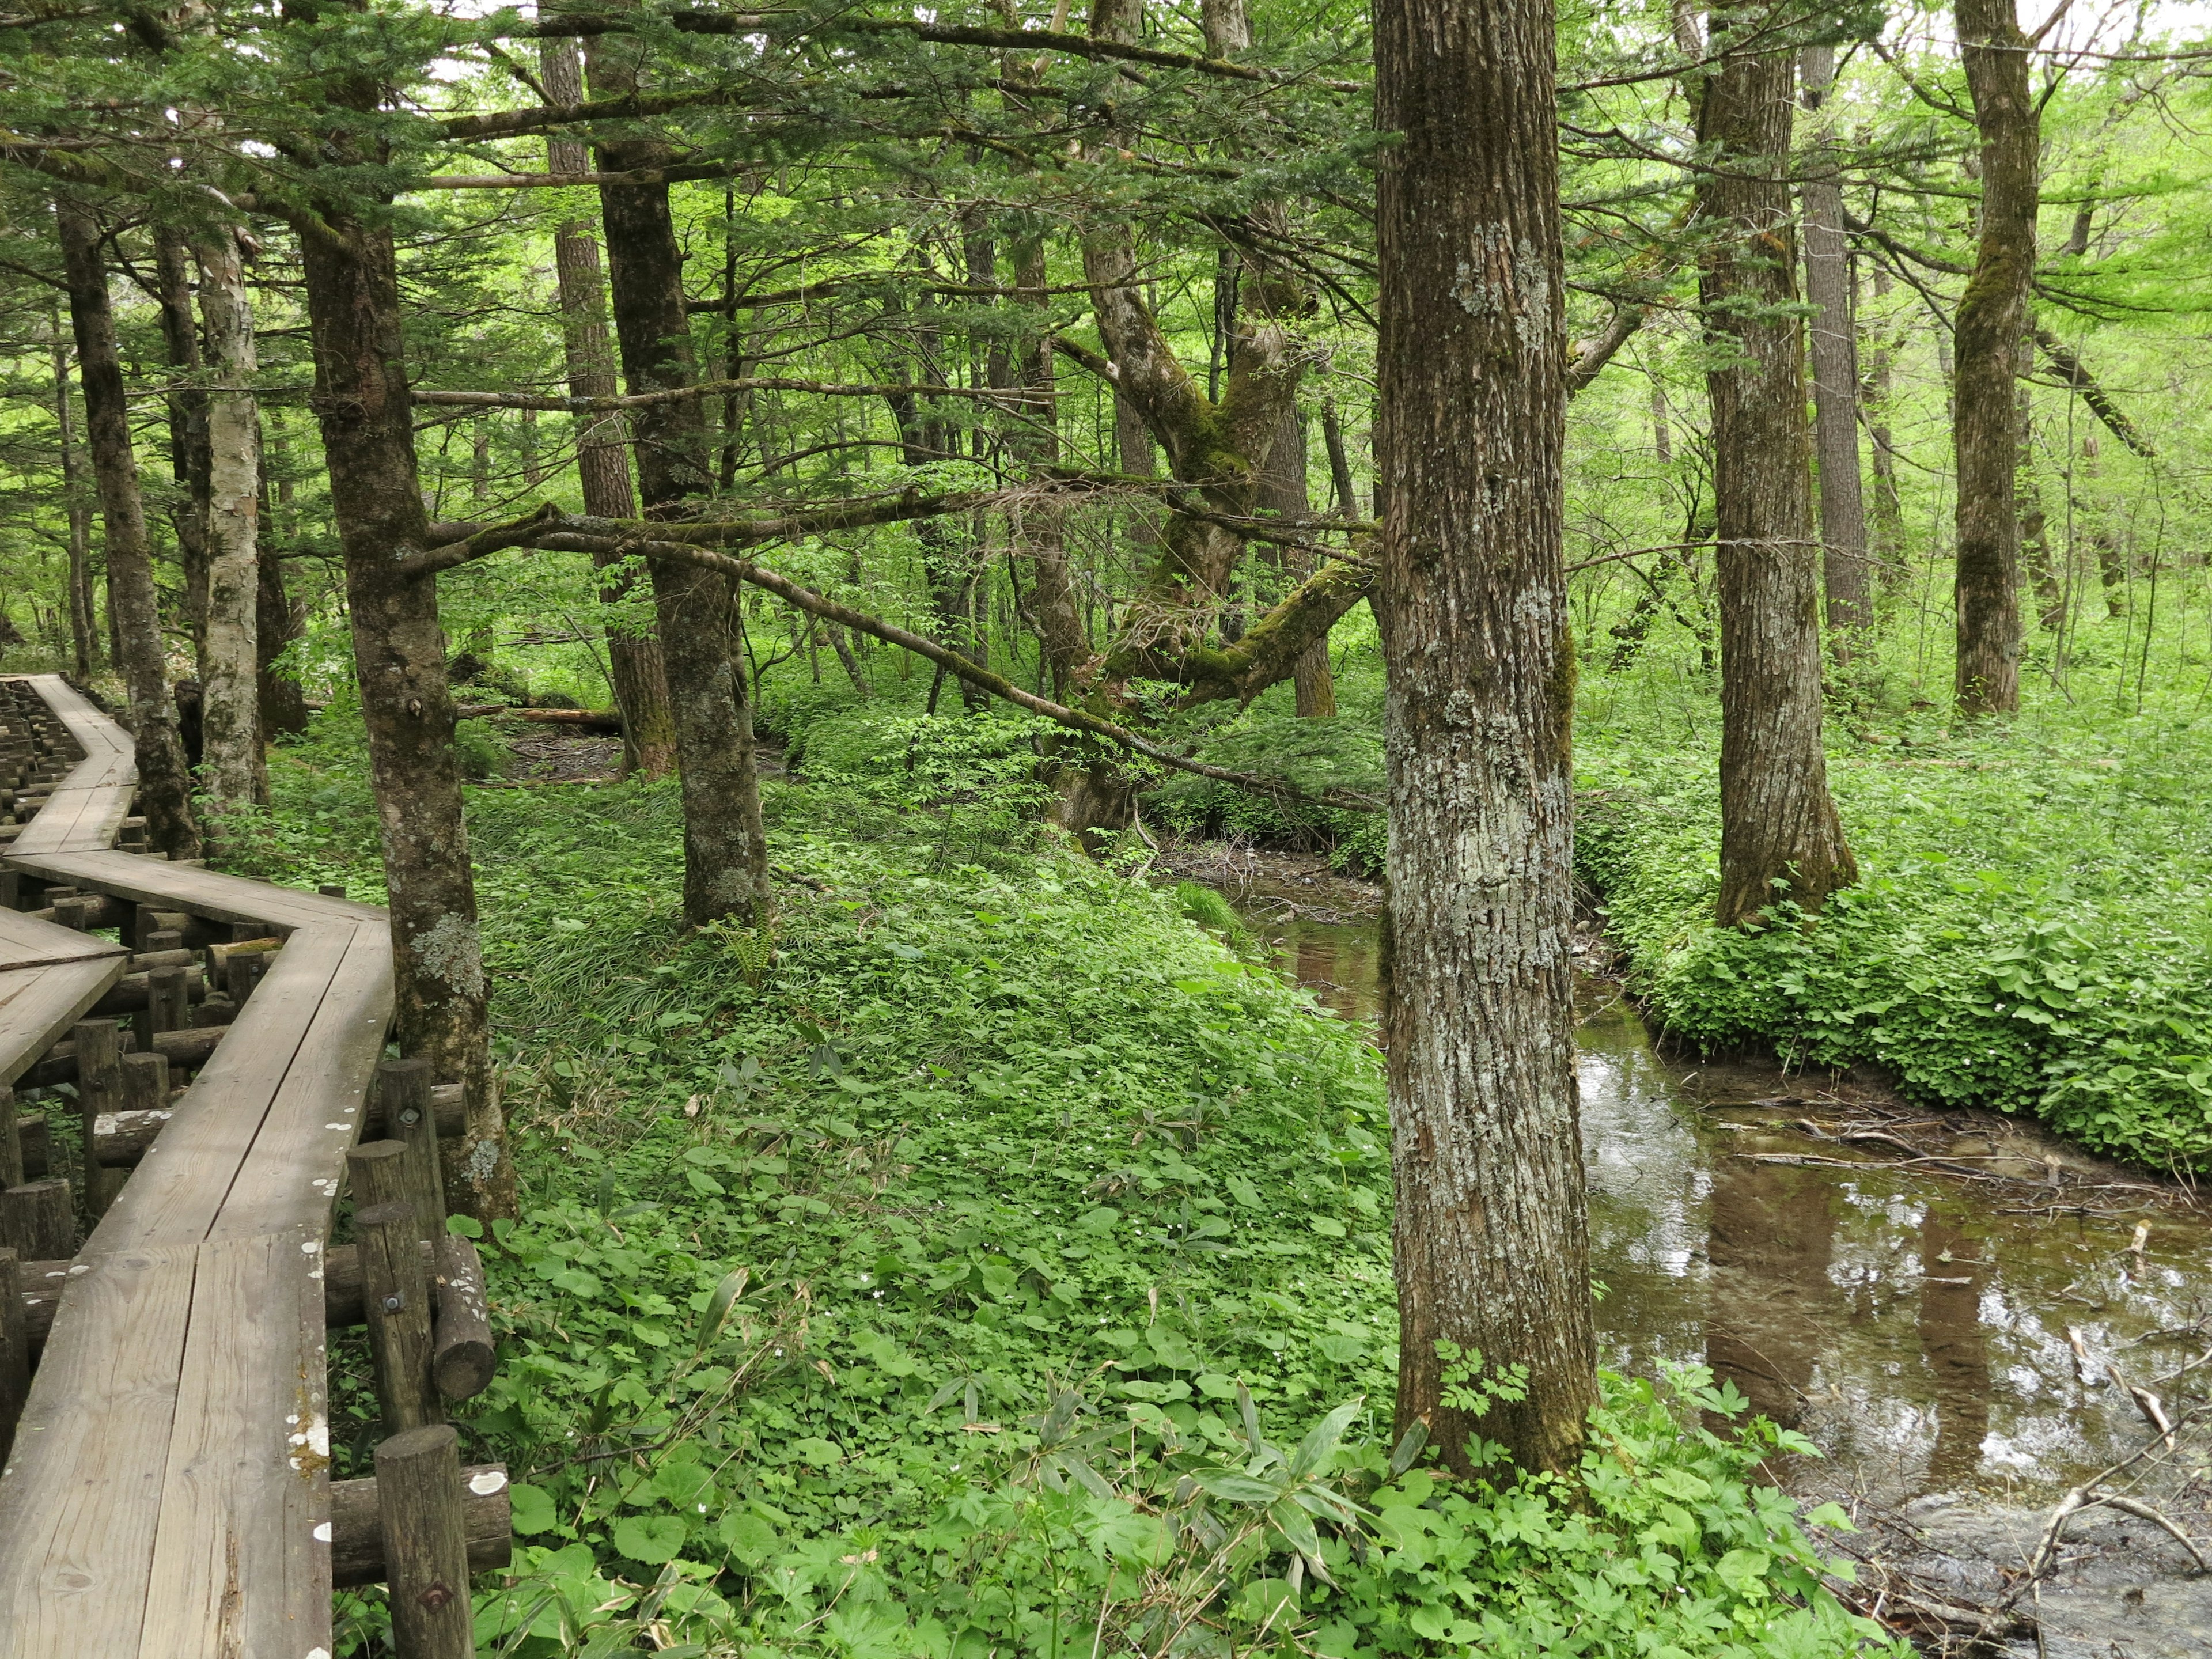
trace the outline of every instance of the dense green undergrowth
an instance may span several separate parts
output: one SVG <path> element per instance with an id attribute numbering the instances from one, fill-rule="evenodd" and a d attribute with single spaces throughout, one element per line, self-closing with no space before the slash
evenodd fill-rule
<path id="1" fill-rule="evenodd" d="M 1788 914 L 1754 933 L 1722 932 L 1709 923 L 1717 884 L 1717 745 L 1683 734 L 1660 742 L 1648 726 L 1583 732 L 1577 869 L 1606 902 L 1609 932 L 1633 963 L 1632 982 L 1674 1036 L 1709 1048 L 1767 1042 L 1808 1064 L 1880 1063 L 1915 1100 L 2032 1114 L 2091 1149 L 2176 1170 L 2212 1168 L 2212 782 L 2203 761 L 2212 720 L 2188 708 L 2125 714 L 2037 699 L 2020 720 L 1974 728 L 1940 726 L 1931 714 L 1889 718 L 1832 744 L 1829 775 L 1862 874 L 1814 919 Z"/>
<path id="2" fill-rule="evenodd" d="M 782 908 L 772 933 L 678 927 L 678 800 L 668 786 L 490 789 L 471 795 L 471 826 L 525 1216 L 487 1241 L 501 1345 L 499 1377 L 467 1425 L 471 1455 L 504 1459 L 515 1475 L 516 1564 L 478 1594 L 481 1650 L 526 1656 L 661 1650 L 842 1656 L 1201 1654 L 1838 1655 L 1876 1641 L 1826 1595 L 1790 1504 L 1755 1479 L 1775 1431 L 1714 1438 L 1703 1413 L 1741 1405 L 1696 1372 L 1656 1382 L 1610 1379 L 1580 1478 L 1507 1488 L 1444 1481 L 1389 1431 L 1395 1355 L 1386 1124 L 1376 1057 L 1358 1035 L 1191 923 L 1181 897 L 1082 857 L 1032 823 L 1002 722 L 861 718 L 826 708 L 798 750 L 810 781 L 768 789 Z M 282 767 L 270 867 L 370 888 L 357 769 L 337 720 Z M 340 1444 L 364 1449 L 375 1437 L 360 1379 L 340 1379 Z M 382 1617 L 374 1593 L 347 1603 L 349 1650 L 371 1651 Z"/>

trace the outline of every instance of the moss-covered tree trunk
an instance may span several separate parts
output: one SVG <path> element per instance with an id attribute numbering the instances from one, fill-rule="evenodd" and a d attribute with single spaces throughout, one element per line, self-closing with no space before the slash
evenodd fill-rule
<path id="1" fill-rule="evenodd" d="M 772 910 L 749 689 L 735 667 L 736 595 L 720 574 L 655 560 L 649 564 L 673 720 L 684 809 L 685 915 L 694 927 L 723 918 L 763 924 Z M 690 386 L 697 378 L 682 281 L 682 262 L 665 183 L 603 184 L 601 203 L 617 334 L 627 388 L 634 394 Z M 708 433 L 698 398 L 683 398 L 649 405 L 632 418 L 638 478 L 647 518 L 678 514 L 689 500 L 711 492 Z M 626 95 L 640 86 L 639 42 L 629 36 L 595 37 L 586 55 L 592 93 L 598 97 Z M 601 143 L 596 151 L 603 172 L 664 167 L 671 160 L 666 145 L 641 141 Z"/>
<path id="2" fill-rule="evenodd" d="M 114 647 L 129 692 L 128 722 L 136 739 L 138 811 L 146 817 L 151 846 L 179 860 L 201 855 L 200 836 L 191 811 L 189 775 L 165 670 L 165 653 L 143 505 L 97 221 L 88 206 L 66 196 L 58 200 L 58 223 L 83 398 L 88 451 L 102 518 Z"/>
<path id="3" fill-rule="evenodd" d="M 1400 1329 L 1399 1426 L 1424 1421 L 1453 1468 L 1467 1470 L 1473 1437 L 1500 1442 L 1525 1469 L 1572 1468 L 1595 1396 L 1595 1344 L 1572 1030 L 1571 728 L 1575 668 L 1562 554 L 1565 342 L 1554 101 L 1554 17 L 1547 0 L 1386 0 L 1376 9 L 1377 124 L 1402 140 L 1383 154 L 1378 198 L 1381 295 L 1379 460 L 1390 507 L 1376 595 L 1388 677 L 1389 939 L 1383 1024 L 1392 1119 Z M 1474 1413 L 1455 1403 L 1449 1352 L 1479 1352 L 1486 1372 L 1526 1367 L 1526 1398 Z"/>
<path id="4" fill-rule="evenodd" d="M 1816 546 L 1812 529 L 1805 391 L 1789 173 L 1795 61 L 1788 49 L 1730 51 L 1728 31 L 1716 29 L 1712 48 L 1723 60 L 1703 88 L 1698 133 L 1717 160 L 1700 184 L 1702 214 L 1711 237 L 1699 288 L 1708 343 L 1722 643 L 1722 885 L 1717 910 L 1723 926 L 1738 925 L 1785 896 L 1813 908 L 1856 873 L 1826 782 Z"/>
<path id="5" fill-rule="evenodd" d="M 2013 392 L 2027 324 L 2027 304 L 2035 258 L 2039 203 L 2039 112 L 2030 87 L 2027 43 L 2014 16 L 2014 0 L 1956 0 L 1956 27 L 1978 132 L 1982 194 L 1979 241 L 1972 275 L 1954 316 L 1955 373 L 1953 427 L 1957 465 L 1955 598 L 1955 699 L 1963 714 L 2007 713 L 2018 708 L 2022 628 L 2019 605 L 2020 525 L 2015 495 L 2017 455 Z"/>

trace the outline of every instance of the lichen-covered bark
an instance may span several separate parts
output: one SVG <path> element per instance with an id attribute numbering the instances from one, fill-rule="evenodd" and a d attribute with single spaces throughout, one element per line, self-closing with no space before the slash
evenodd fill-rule
<path id="1" fill-rule="evenodd" d="M 1700 181 L 1702 216 L 1712 229 L 1700 276 L 1715 458 L 1714 490 L 1722 623 L 1722 888 L 1717 913 L 1723 926 L 1742 923 L 1785 896 L 1811 908 L 1856 875 L 1826 781 L 1815 549 L 1810 512 L 1806 404 L 1788 177 L 1794 64 L 1788 50 L 1728 52 L 1726 31 L 1717 31 L 1713 49 L 1727 54 L 1702 93 L 1699 138 L 1715 149 L 1715 169 Z"/>
<path id="2" fill-rule="evenodd" d="M 1595 1348 L 1572 1029 L 1571 726 L 1574 669 L 1563 558 L 1564 338 L 1552 7 L 1543 0 L 1385 0 L 1375 9 L 1377 125 L 1403 138 L 1382 155 L 1377 214 L 1381 273 L 1379 459 L 1390 506 L 1376 599 L 1388 676 L 1386 738 L 1390 823 L 1384 1039 L 1392 1118 L 1400 1329 L 1399 1425 L 1423 1420 L 1453 1468 L 1466 1470 L 1473 1436 L 1500 1442 L 1525 1469 L 1573 1468 L 1595 1393 Z M 1440 1341 L 1479 1352 L 1486 1374 L 1525 1365 L 1527 1398 L 1473 1416 L 1452 1403 Z"/>
<path id="3" fill-rule="evenodd" d="M 685 918 L 696 927 L 723 917 L 764 926 L 772 912 L 748 687 L 734 667 L 735 595 L 723 574 L 655 560 L 649 564 L 674 726 L 684 810 Z M 617 334 L 624 377 L 632 394 L 686 386 L 698 378 L 685 313 L 681 261 L 665 185 L 603 185 L 601 203 Z M 640 409 L 632 421 L 639 484 L 647 519 L 670 515 L 711 489 L 706 420 L 696 398 L 679 398 Z M 638 40 L 605 35 L 590 42 L 586 63 L 594 97 L 624 95 L 639 87 Z M 599 145 L 599 167 L 608 173 L 665 165 L 667 147 L 647 141 Z"/>
<path id="4" fill-rule="evenodd" d="M 250 388 L 258 368 L 254 330 L 237 237 L 225 228 L 198 239 L 193 250 L 201 274 L 200 299 L 212 384 L 205 397 L 209 489 L 206 528 L 208 579 L 206 623 L 202 656 L 204 759 L 199 783 L 210 804 L 210 835 L 221 842 L 224 819 L 266 799 L 267 789 L 259 713 L 258 613 L 259 443 L 257 400 Z"/>
<path id="5" fill-rule="evenodd" d="M 556 269 L 562 319 L 565 364 L 572 397 L 611 397 L 617 392 L 613 352 L 606 328 L 605 286 L 598 240 L 587 218 L 563 220 L 555 229 Z M 606 640 L 612 689 L 623 717 L 624 769 L 652 778 L 664 777 L 677 768 L 676 737 L 664 655 L 659 639 L 610 629 Z M 627 520 L 638 514 L 622 421 L 617 416 L 579 416 L 588 423 L 579 435 L 577 465 L 585 509 L 595 516 Z M 558 103 L 580 103 L 584 97 L 581 58 L 574 40 L 546 41 L 542 61 L 544 90 Z M 589 170 L 585 145 L 556 137 L 547 142 L 549 173 L 581 174 Z M 630 579 L 617 574 L 602 585 L 601 601 L 611 605 L 627 600 L 631 590 Z M 602 568 L 617 562 L 609 555 L 594 558 Z"/>
<path id="6" fill-rule="evenodd" d="M 65 197 L 58 201 L 58 223 L 83 398 L 87 444 L 102 517 L 113 644 L 129 691 L 129 724 L 136 739 L 138 810 L 147 817 L 150 845 L 178 860 L 200 856 L 200 837 L 191 811 L 189 775 L 165 675 L 164 653 L 148 535 L 97 221 L 86 205 Z"/>
<path id="7" fill-rule="evenodd" d="M 463 810 L 435 579 L 404 580 L 392 570 L 396 558 L 428 544 L 428 522 L 418 482 L 392 233 L 331 210 L 300 238 L 316 369 L 315 401 L 346 573 L 346 593 L 378 814 L 394 953 L 395 1010 L 402 1051 L 429 1060 L 438 1076 L 465 1085 L 467 1119 L 461 1138 L 447 1145 L 446 1187 L 449 1207 L 483 1218 L 515 1213 L 514 1177 L 488 1054 L 488 997 Z"/>
<path id="8" fill-rule="evenodd" d="M 2030 87 L 2027 43 L 2014 16 L 2014 0 L 1956 0 L 1956 28 L 1980 139 L 1981 222 L 1975 268 L 1955 313 L 1954 431 L 1957 469 L 1954 695 L 1960 711 L 1972 714 L 2017 710 L 2022 632 L 2018 596 L 2020 550 L 2013 391 L 2027 325 L 2027 304 L 2035 258 L 2039 191 L 2039 112 Z"/>

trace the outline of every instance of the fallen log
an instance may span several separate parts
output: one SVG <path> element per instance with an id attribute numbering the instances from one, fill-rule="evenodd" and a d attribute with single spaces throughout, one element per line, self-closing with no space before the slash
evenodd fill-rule
<path id="1" fill-rule="evenodd" d="M 513 719 L 530 723 L 569 726 L 599 733 L 619 734 L 623 728 L 619 709 L 595 710 L 526 708 L 493 704 L 465 704 L 455 707 L 456 719 Z"/>

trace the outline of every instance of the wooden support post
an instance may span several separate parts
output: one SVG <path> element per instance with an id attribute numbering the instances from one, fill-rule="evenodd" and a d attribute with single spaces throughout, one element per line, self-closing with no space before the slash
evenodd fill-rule
<path id="1" fill-rule="evenodd" d="M 467 1542 L 456 1432 L 450 1425 L 438 1425 L 398 1434 L 378 1445 L 374 1455 L 394 1644 L 398 1659 L 473 1659 L 472 1616 L 469 1591 Z"/>
<path id="2" fill-rule="evenodd" d="M 436 1240 L 436 1283 L 433 1375 L 438 1391 L 448 1401 L 472 1399 L 488 1387 L 495 1369 L 495 1352 L 482 1261 L 475 1245 L 466 1238 L 447 1235 Z"/>
<path id="3" fill-rule="evenodd" d="M 136 905 L 130 933 L 130 941 L 133 951 L 143 951 L 149 948 L 149 940 L 152 933 L 159 929 L 160 925 L 155 919 L 158 907 L 151 903 L 141 902 Z"/>
<path id="4" fill-rule="evenodd" d="M 324 884 L 319 885 L 318 891 L 321 896 L 343 899 L 346 895 L 346 889 L 343 884 Z"/>
<path id="5" fill-rule="evenodd" d="M 258 982 L 264 957 L 259 954 L 230 954 L 224 961 L 224 985 L 234 1005 L 242 1006 Z"/>
<path id="6" fill-rule="evenodd" d="M 88 912 L 96 907 L 96 901 L 78 896 L 56 900 L 52 907 L 56 923 L 76 932 L 87 932 L 89 926 Z"/>
<path id="7" fill-rule="evenodd" d="M 386 1577 L 378 1480 L 374 1477 L 330 1483 L 333 1588 L 348 1589 L 383 1583 Z M 460 1470 L 468 1565 L 471 1574 L 499 1571 L 512 1561 L 511 1501 L 506 1468 L 502 1463 L 465 1467 Z"/>
<path id="8" fill-rule="evenodd" d="M 23 1157 L 13 1091 L 7 1085 L 0 1085 L 0 1192 L 21 1183 L 25 1178 Z"/>
<path id="9" fill-rule="evenodd" d="M 112 1200 L 109 1180 L 95 1156 L 98 1116 L 123 1109 L 123 1069 L 118 1024 L 113 1020 L 87 1020 L 75 1025 L 72 1035 L 76 1066 L 76 1086 L 82 1131 L 82 1181 L 85 1231 L 90 1232 Z"/>
<path id="10" fill-rule="evenodd" d="M 380 1401 L 386 1429 L 395 1433 L 442 1421 L 443 1410 L 431 1378 L 432 1337 L 429 1288 L 410 1206 L 400 1202 L 374 1205 L 356 1212 L 355 1223 L 362 1271 L 363 1305 L 367 1314 Z"/>
<path id="11" fill-rule="evenodd" d="M 15 1249 L 22 1259 L 63 1259 L 73 1256 L 75 1232 L 69 1182 L 60 1177 L 24 1183 L 0 1194 L 0 1245 Z"/>
<path id="12" fill-rule="evenodd" d="M 170 1080 L 167 1058 L 158 1053 L 125 1054 L 122 1065 L 124 1110 L 130 1113 L 167 1112 L 170 1106 Z M 119 1185 L 121 1176 L 110 1168 L 104 1177 L 112 1183 Z"/>
<path id="13" fill-rule="evenodd" d="M 151 1048 L 155 1034 L 186 1029 L 188 1023 L 188 972 L 184 967 L 170 967 L 149 969 L 147 1019 L 141 1031 L 142 1047 Z"/>
<path id="14" fill-rule="evenodd" d="M 27 1390 L 30 1372 L 27 1311 L 19 1271 L 19 1256 L 15 1249 L 0 1246 L 0 1468 L 4 1468 Z"/>
<path id="15" fill-rule="evenodd" d="M 184 933 L 179 929 L 155 928 L 145 935 L 142 951 L 148 954 L 184 950 Z"/>
<path id="16" fill-rule="evenodd" d="M 371 1110 L 381 1118 L 387 1138 L 400 1141 L 406 1150 L 401 1161 L 404 1189 L 398 1195 L 412 1206 L 425 1238 L 434 1241 L 445 1234 L 445 1218 L 436 1120 L 431 1103 L 432 1070 L 427 1059 L 404 1059 L 381 1062 L 374 1078 L 376 1104 Z"/>

